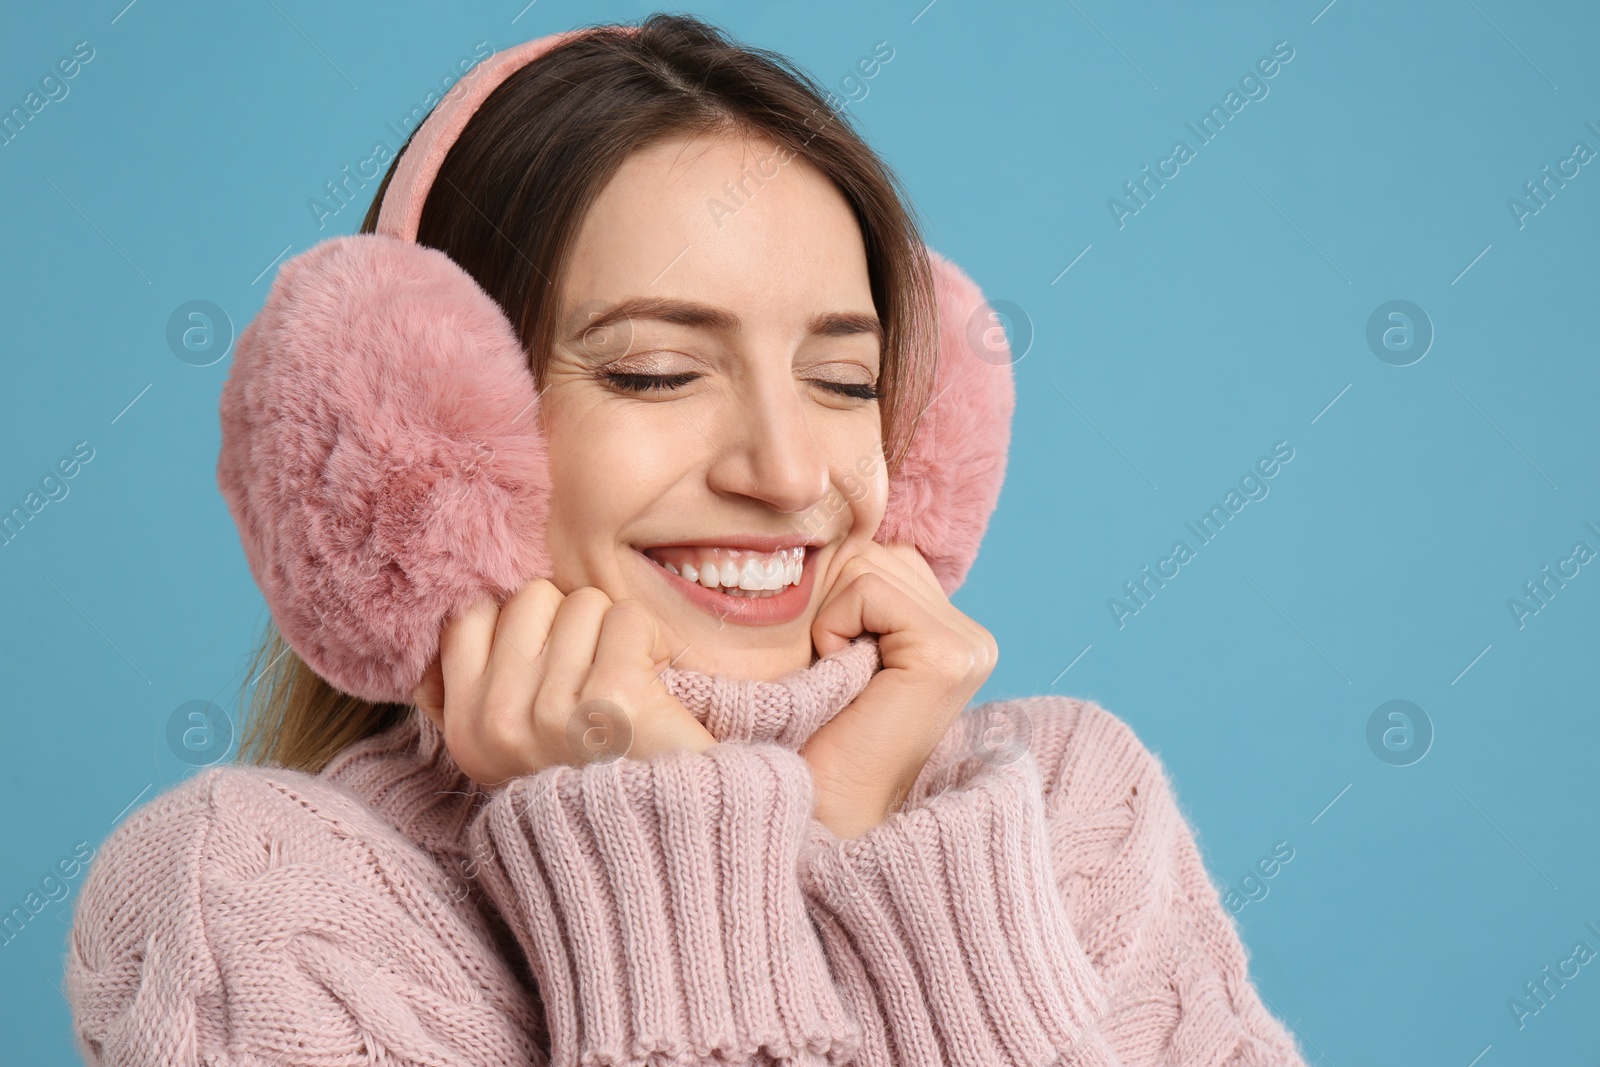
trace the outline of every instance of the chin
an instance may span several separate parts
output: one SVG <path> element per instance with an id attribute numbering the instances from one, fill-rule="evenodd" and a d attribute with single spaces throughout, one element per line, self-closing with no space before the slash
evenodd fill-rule
<path id="1" fill-rule="evenodd" d="M 791 640 L 774 643 L 777 634 L 769 628 L 760 634 L 738 633 L 732 623 L 719 630 L 714 623 L 674 630 L 683 644 L 673 666 L 703 673 L 743 679 L 775 680 L 794 670 L 808 666 L 814 661 L 815 651 L 810 638 L 808 624 L 802 629 L 799 623 Z"/>

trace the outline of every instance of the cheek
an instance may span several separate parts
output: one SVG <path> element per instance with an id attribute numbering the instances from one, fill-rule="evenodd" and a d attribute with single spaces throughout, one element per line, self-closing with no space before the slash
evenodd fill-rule
<path id="1" fill-rule="evenodd" d="M 850 533 L 853 538 L 870 540 L 881 524 L 886 509 L 888 490 L 888 479 L 880 436 L 875 432 L 855 434 L 854 447 L 841 451 L 832 461 L 834 486 L 843 494 L 850 513 Z"/>
<path id="2" fill-rule="evenodd" d="M 826 597 L 833 588 L 843 566 L 873 540 L 885 515 L 888 492 L 888 479 L 880 435 L 875 424 L 852 431 L 841 425 L 835 439 L 842 443 L 829 457 L 831 485 L 827 497 L 813 509 L 804 532 L 832 540 L 843 534 L 843 540 L 827 562 L 826 570 L 818 574 L 818 585 Z"/>
<path id="3" fill-rule="evenodd" d="M 547 545 L 551 555 L 556 585 L 564 589 L 589 584 L 600 585 L 614 562 L 616 548 L 628 523 L 647 510 L 676 475 L 666 466 L 682 456 L 681 421 L 675 430 L 663 420 L 643 417 L 641 411 L 599 403 L 580 413 L 558 404 L 551 405 L 544 416 L 551 487 Z M 677 448 L 664 447 L 664 436 L 677 441 Z"/>

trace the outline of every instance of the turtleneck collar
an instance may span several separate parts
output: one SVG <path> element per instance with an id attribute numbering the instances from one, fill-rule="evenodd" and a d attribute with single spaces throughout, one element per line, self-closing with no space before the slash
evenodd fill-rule
<path id="1" fill-rule="evenodd" d="M 661 674 L 667 687 L 718 741 L 771 741 L 796 751 L 812 734 L 859 695 L 882 664 L 877 635 L 863 634 L 836 652 L 772 681 L 741 679 L 669 667 Z"/>
<path id="2" fill-rule="evenodd" d="M 440 857 L 461 855 L 466 825 L 487 794 L 454 764 L 441 733 L 429 717 L 414 708 L 404 720 L 387 731 L 346 747 L 318 776 L 352 791 L 406 836 Z M 841 649 L 774 680 L 753 680 L 670 667 L 661 672 L 664 684 L 718 741 L 764 741 L 796 750 L 819 728 L 856 698 L 882 665 L 877 635 L 863 633 Z"/>

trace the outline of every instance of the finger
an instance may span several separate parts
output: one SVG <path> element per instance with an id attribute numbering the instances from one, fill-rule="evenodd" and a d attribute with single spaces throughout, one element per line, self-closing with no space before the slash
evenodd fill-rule
<path id="1" fill-rule="evenodd" d="M 615 758 L 636 753 L 636 732 L 647 728 L 641 717 L 641 680 L 652 685 L 660 683 L 655 676 L 655 651 L 660 643 L 659 628 L 653 614 L 637 601 L 624 599 L 611 604 L 601 621 L 592 666 L 579 691 L 574 714 L 582 716 L 586 726 L 582 746 L 584 759 Z"/>
<path id="2" fill-rule="evenodd" d="M 840 648 L 856 633 L 868 631 L 878 634 L 885 668 L 927 667 L 949 687 L 959 686 L 970 671 L 965 662 L 965 640 L 952 645 L 948 638 L 970 629 L 976 637 L 977 625 L 946 602 L 942 610 L 936 609 L 877 569 L 863 569 L 851 579 L 835 600 L 824 606 L 813 629 L 813 641 L 821 651 L 824 643 Z M 952 629 L 951 622 L 961 622 L 960 630 Z M 907 632 L 916 632 L 915 640 Z"/>
<path id="3" fill-rule="evenodd" d="M 607 612 L 600 629 L 593 667 L 582 695 L 604 695 L 608 686 L 611 691 L 622 691 L 646 672 L 664 687 L 661 677 L 662 671 L 674 661 L 668 629 L 643 602 L 629 598 L 615 602 Z"/>
<path id="4" fill-rule="evenodd" d="M 829 595 L 829 600 L 850 586 L 854 579 L 863 574 L 877 574 L 912 598 L 930 615 L 943 615 L 955 612 L 948 600 L 924 590 L 911 566 L 893 550 L 874 542 L 852 556 L 840 569 L 840 575 Z M 837 649 L 817 644 L 819 654 L 825 655 Z M 829 643 L 841 647 L 848 642 L 824 639 Z"/>
<path id="5" fill-rule="evenodd" d="M 865 560 L 892 576 L 931 607 L 948 600 L 931 569 L 914 545 L 896 542 L 889 545 L 872 542 L 862 555 Z"/>
<path id="6" fill-rule="evenodd" d="M 564 598 L 559 589 L 551 581 L 540 579 L 528 583 L 501 607 L 494 633 L 488 666 L 489 673 L 496 678 L 519 679 L 524 681 L 513 695 L 524 705 L 531 699 L 543 678 L 539 660 L 558 610 Z"/>
<path id="7" fill-rule="evenodd" d="M 446 693 L 462 692 L 483 675 L 487 666 L 499 609 L 494 600 L 486 599 L 474 604 L 444 624 L 441 634 L 440 655 L 442 685 Z"/>
<path id="8" fill-rule="evenodd" d="M 883 569 L 897 577 L 931 610 L 944 617 L 961 631 L 975 638 L 986 632 L 975 621 L 954 607 L 928 562 L 919 549 L 909 543 L 896 542 L 888 545 L 874 544 L 878 552 L 871 558 L 871 562 L 883 561 Z"/>
<path id="9" fill-rule="evenodd" d="M 537 695 L 539 703 L 551 714 L 565 716 L 571 709 L 594 663 L 601 625 L 612 601 L 603 591 L 591 586 L 578 589 L 564 597 L 557 611 L 539 660 L 542 673 Z"/>
<path id="10" fill-rule="evenodd" d="M 652 698 L 645 708 L 622 707 L 629 720 L 622 755 L 645 760 L 661 752 L 685 749 L 699 753 L 717 741 L 666 687 L 656 667 L 667 659 L 666 626 L 640 601 L 622 600 L 613 605 L 603 622 L 594 667 L 583 693 L 585 701 L 592 695 L 627 702 L 610 694 L 627 694 L 640 678 L 647 678 Z"/>
<path id="11" fill-rule="evenodd" d="M 598 696 L 610 698 L 627 690 L 629 681 L 654 672 L 658 651 L 665 648 L 655 616 L 637 600 L 625 599 L 615 602 L 606 612 L 599 629 L 593 666 L 582 688 L 583 697 Z"/>
<path id="12" fill-rule="evenodd" d="M 412 694 L 412 703 L 419 708 L 442 729 L 443 723 L 444 688 L 441 660 L 436 656 L 425 672 Z"/>
<path id="13" fill-rule="evenodd" d="M 826 656 L 848 644 L 850 640 L 864 632 L 888 635 L 910 628 L 927 615 L 927 610 L 909 592 L 875 569 L 862 568 L 835 590 L 835 595 L 822 606 L 812 626 L 813 643 L 821 655 Z"/>
<path id="14" fill-rule="evenodd" d="M 915 578 L 918 591 L 941 600 L 949 600 L 927 557 L 915 545 L 908 543 L 895 543 L 887 546 L 890 557 L 902 564 Z"/>
<path id="15" fill-rule="evenodd" d="M 679 711 L 652 721 L 650 729 L 634 735 L 625 755 L 636 760 L 647 760 L 660 753 L 683 750 L 699 753 L 717 743 L 716 738 L 685 707 L 669 696 Z"/>

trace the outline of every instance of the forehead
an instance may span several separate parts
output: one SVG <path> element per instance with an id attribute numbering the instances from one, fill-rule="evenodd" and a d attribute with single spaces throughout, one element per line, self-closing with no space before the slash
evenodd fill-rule
<path id="1" fill-rule="evenodd" d="M 783 318 L 791 326 L 823 309 L 873 312 L 865 249 L 853 210 L 839 189 L 814 165 L 784 151 L 764 134 L 726 130 L 710 133 L 673 135 L 631 154 L 599 194 L 581 224 L 576 242 L 563 268 L 562 303 L 568 311 L 579 304 L 641 296 L 692 299 L 731 308 L 743 318 Z"/>

